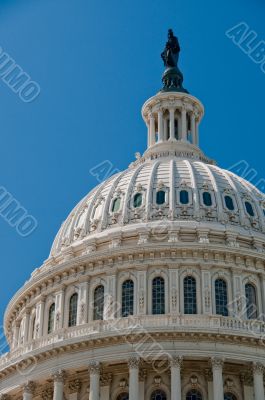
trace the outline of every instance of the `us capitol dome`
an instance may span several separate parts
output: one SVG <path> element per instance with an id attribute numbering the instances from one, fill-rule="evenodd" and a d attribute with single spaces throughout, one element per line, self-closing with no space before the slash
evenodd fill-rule
<path id="1" fill-rule="evenodd" d="M 0 358 L 0 400 L 251 400 L 264 400 L 265 330 L 265 196 L 250 183 L 234 174 L 219 167 L 203 153 L 199 146 L 199 125 L 204 113 L 203 104 L 183 88 L 183 76 L 178 67 L 180 46 L 171 29 L 162 56 L 165 66 L 162 90 L 143 104 L 142 115 L 148 131 L 148 147 L 143 155 L 138 154 L 127 170 L 112 176 L 89 193 L 74 209 L 63 224 L 54 241 L 49 257 L 12 299 L 6 311 L 4 321 L 5 333 L 11 350 Z"/>

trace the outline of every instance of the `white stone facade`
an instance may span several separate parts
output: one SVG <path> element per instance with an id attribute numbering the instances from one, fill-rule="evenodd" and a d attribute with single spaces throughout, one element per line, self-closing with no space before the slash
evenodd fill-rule
<path id="1" fill-rule="evenodd" d="M 50 256 L 11 301 L 5 314 L 5 330 L 11 351 L 0 359 L 0 390 L 2 399 L 27 400 L 125 400 L 129 395 L 130 400 L 264 400 L 265 278 L 265 196 L 249 183 L 230 172 L 220 169 L 199 150 L 199 124 L 204 112 L 203 107 L 197 99 L 185 93 L 170 92 L 156 95 L 145 103 L 142 113 L 148 128 L 148 148 L 145 154 L 130 165 L 129 169 L 116 175 L 100 185 L 81 201 L 63 224 L 53 244 Z"/>

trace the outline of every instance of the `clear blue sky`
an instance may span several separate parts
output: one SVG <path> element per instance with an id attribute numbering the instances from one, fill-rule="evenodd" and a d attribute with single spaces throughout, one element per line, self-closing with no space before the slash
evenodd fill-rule
<path id="1" fill-rule="evenodd" d="M 62 222 L 74 206 L 97 182 L 88 172 L 93 166 L 106 159 L 110 160 L 117 169 L 125 169 L 134 158 L 134 153 L 145 149 L 146 129 L 139 111 L 144 101 L 160 89 L 163 67 L 160 58 L 169 26 L 173 28 L 178 36 L 182 47 L 180 65 L 185 77 L 185 87 L 205 104 L 206 114 L 201 130 L 201 146 L 207 155 L 217 160 L 220 166 L 227 167 L 243 159 L 258 172 L 258 179 L 265 178 L 264 163 L 264 107 L 265 75 L 255 63 L 226 37 L 225 31 L 242 21 L 258 34 L 259 40 L 265 40 L 264 0 L 203 1 L 191 0 L 111 0 L 44 0 L 0 0 L 0 45 L 41 87 L 40 96 L 32 103 L 24 104 L 0 78 L 0 186 L 4 186 L 38 221 L 38 228 L 29 238 L 22 238 L 0 217 L 0 236 L 1 240 L 0 263 L 1 272 L 0 289 L 0 320 L 10 298 L 29 276 L 48 256 L 53 239 Z"/>

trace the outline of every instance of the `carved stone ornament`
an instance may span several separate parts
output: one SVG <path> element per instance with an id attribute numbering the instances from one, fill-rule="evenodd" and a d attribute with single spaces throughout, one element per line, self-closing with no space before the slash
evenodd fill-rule
<path id="1" fill-rule="evenodd" d="M 138 369 L 140 365 L 140 359 L 136 357 L 131 357 L 128 361 L 129 370 L 130 369 Z"/>
<path id="2" fill-rule="evenodd" d="M 261 363 L 253 363 L 253 373 L 257 375 L 263 375 L 264 371 L 264 365 Z"/>
<path id="3" fill-rule="evenodd" d="M 52 379 L 53 377 L 54 382 L 58 382 L 63 383 L 65 379 L 66 375 L 64 371 L 63 370 L 59 370 L 57 371 L 52 374 Z"/>
<path id="4" fill-rule="evenodd" d="M 110 386 L 110 385 L 112 381 L 112 377 L 113 377 L 111 373 L 105 373 L 101 375 L 100 380 L 100 385 L 104 387 L 105 386 Z"/>
<path id="5" fill-rule="evenodd" d="M 30 381 L 26 383 L 23 387 L 23 389 L 24 393 L 31 394 L 33 394 L 35 390 L 36 386 L 36 384 L 34 382 Z"/>
<path id="6" fill-rule="evenodd" d="M 158 387 L 160 387 L 162 383 L 162 379 L 161 376 L 155 376 L 154 379 L 154 385 Z"/>
<path id="7" fill-rule="evenodd" d="M 42 393 L 41 396 L 42 400 L 52 400 L 53 398 L 53 389 L 50 387 L 46 388 L 45 388 Z"/>
<path id="8" fill-rule="evenodd" d="M 122 389 L 126 389 L 124 388 L 128 387 L 128 383 L 126 379 L 122 378 L 124 379 L 121 379 L 119 383 L 119 387 Z"/>
<path id="9" fill-rule="evenodd" d="M 68 387 L 71 394 L 75 393 L 79 393 L 81 389 L 82 385 L 82 384 L 81 380 L 77 379 L 75 380 L 73 380 L 69 382 Z"/>
<path id="10" fill-rule="evenodd" d="M 192 389 L 197 389 L 198 385 L 198 377 L 194 375 L 193 374 L 190 378 L 190 382 L 192 387 Z"/>
<path id="11" fill-rule="evenodd" d="M 100 363 L 97 361 L 91 361 L 89 364 L 89 371 L 91 375 L 99 375 L 100 373 Z"/>
<path id="12" fill-rule="evenodd" d="M 183 364 L 183 357 L 181 356 L 173 356 L 170 360 L 170 364 L 171 368 L 177 368 L 181 369 Z"/>
<path id="13" fill-rule="evenodd" d="M 212 357 L 211 360 L 212 369 L 215 370 L 222 370 L 224 362 L 224 360 L 220 358 L 216 357 Z"/>

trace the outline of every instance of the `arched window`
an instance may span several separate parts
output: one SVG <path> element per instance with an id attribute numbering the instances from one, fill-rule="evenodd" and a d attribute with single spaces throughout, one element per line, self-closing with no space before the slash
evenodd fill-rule
<path id="1" fill-rule="evenodd" d="M 161 190 L 157 192 L 156 195 L 156 203 L 159 205 L 163 205 L 165 202 L 165 198 L 166 194 L 165 191 Z"/>
<path id="2" fill-rule="evenodd" d="M 237 400 L 236 396 L 234 394 L 230 393 L 225 393 L 224 396 L 224 400 Z"/>
<path id="3" fill-rule="evenodd" d="M 131 280 L 126 280 L 122 285 L 122 317 L 127 317 L 134 314 L 134 282 Z"/>
<path id="4" fill-rule="evenodd" d="M 245 203 L 246 210 L 248 214 L 252 217 L 256 216 L 255 215 L 253 207 L 251 203 L 247 201 Z"/>
<path id="5" fill-rule="evenodd" d="M 134 195 L 133 204 L 134 208 L 138 208 L 142 206 L 142 195 L 141 193 L 137 193 Z"/>
<path id="6" fill-rule="evenodd" d="M 196 390 L 192 390 L 188 392 L 186 396 L 186 400 L 202 400 L 202 396 L 200 392 Z"/>
<path id="7" fill-rule="evenodd" d="M 225 198 L 225 204 L 228 210 L 233 211 L 235 208 L 233 198 L 230 196 L 226 195 Z"/>
<path id="8" fill-rule="evenodd" d="M 93 319 L 96 320 L 103 320 L 104 312 L 104 287 L 105 286 L 101 285 L 97 287 L 94 292 L 94 312 Z"/>
<path id="9" fill-rule="evenodd" d="M 187 276 L 184 280 L 184 313 L 187 314 L 197 314 L 197 308 L 196 289 L 196 282 L 195 278 L 191 276 Z"/>
<path id="10" fill-rule="evenodd" d="M 180 197 L 180 203 L 184 205 L 190 204 L 189 203 L 189 192 L 186 190 L 181 190 L 179 195 Z"/>
<path id="11" fill-rule="evenodd" d="M 129 394 L 127 393 L 122 393 L 118 395 L 117 400 L 129 400 Z"/>
<path id="12" fill-rule="evenodd" d="M 216 313 L 217 315 L 228 316 L 228 310 L 227 303 L 228 305 L 227 290 L 227 285 L 225 281 L 221 279 L 217 279 L 215 282 L 215 295 Z"/>
<path id="13" fill-rule="evenodd" d="M 121 200 L 120 198 L 116 198 L 113 202 L 112 207 L 112 212 L 118 212 L 120 210 Z"/>
<path id="14" fill-rule="evenodd" d="M 72 295 L 69 302 L 69 319 L 68 326 L 71 327 L 76 326 L 77 324 L 77 318 L 78 300 L 78 294 L 76 293 Z"/>
<path id="15" fill-rule="evenodd" d="M 213 205 L 212 198 L 212 197 L 211 193 L 207 192 L 203 192 L 203 201 L 204 205 L 209 207 Z"/>
<path id="16" fill-rule="evenodd" d="M 157 277 L 153 280 L 152 285 L 152 314 L 157 315 L 161 314 L 165 314 L 165 282 L 163 278 L 161 277 Z"/>
<path id="17" fill-rule="evenodd" d="M 151 400 L 167 400 L 167 397 L 164 391 L 160 390 L 157 390 L 153 392 L 151 396 Z"/>
<path id="18" fill-rule="evenodd" d="M 50 306 L 49 310 L 48 319 L 48 334 L 50 334 L 54 331 L 55 325 L 55 303 L 54 303 Z"/>
<path id="19" fill-rule="evenodd" d="M 258 315 L 257 305 L 256 292 L 256 288 L 251 284 L 249 283 L 245 285 L 245 290 L 247 314 L 247 318 L 250 319 L 257 319 Z"/>

